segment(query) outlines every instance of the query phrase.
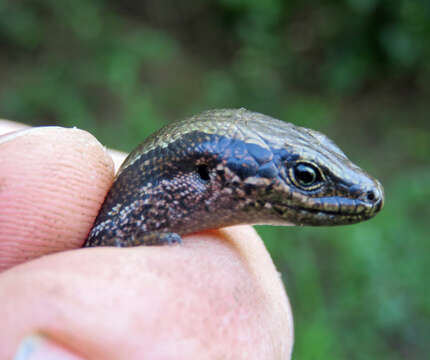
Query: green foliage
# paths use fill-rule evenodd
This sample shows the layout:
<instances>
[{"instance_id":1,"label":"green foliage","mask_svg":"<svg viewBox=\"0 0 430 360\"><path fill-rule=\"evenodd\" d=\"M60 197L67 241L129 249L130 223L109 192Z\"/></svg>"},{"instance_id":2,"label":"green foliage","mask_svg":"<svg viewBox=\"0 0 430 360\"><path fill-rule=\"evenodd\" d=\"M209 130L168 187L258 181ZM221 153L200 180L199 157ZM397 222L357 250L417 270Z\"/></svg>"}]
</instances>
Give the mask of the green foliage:
<instances>
[{"instance_id":1,"label":"green foliage","mask_svg":"<svg viewBox=\"0 0 430 360\"><path fill-rule=\"evenodd\" d=\"M296 352L306 358L315 358L316 354L309 350L309 335L324 343L317 346L321 358L337 359L384 359L423 358L428 351L427 336L430 331L430 301L430 290L424 285L430 274L428 263L428 221L430 210L428 205L430 176L428 169L417 169L412 172L401 175L386 188L388 204L381 215L366 223L336 228L290 228L285 231L279 231L271 238L272 229L260 228L260 233L269 239L267 245L277 264L283 264L284 268L280 268L293 305L297 333Z\"/></svg>"},{"instance_id":2,"label":"green foliage","mask_svg":"<svg viewBox=\"0 0 430 360\"><path fill-rule=\"evenodd\" d=\"M430 2L415 0L280 1L241 0L137 1L76 0L72 2L53 0L0 0L0 116L33 124L55 124L80 127L93 132L103 142L112 147L130 150L146 136L169 121L215 107L245 107L325 132L339 144L351 158L382 180L386 190L386 208L374 220L353 226L333 228L291 228L283 229L263 227L259 229L284 279L295 313L296 339L294 359L424 359L430 352L426 335L430 333L429 252L428 229L430 190L430 135L428 98L430 91Z\"/></svg>"}]
</instances>

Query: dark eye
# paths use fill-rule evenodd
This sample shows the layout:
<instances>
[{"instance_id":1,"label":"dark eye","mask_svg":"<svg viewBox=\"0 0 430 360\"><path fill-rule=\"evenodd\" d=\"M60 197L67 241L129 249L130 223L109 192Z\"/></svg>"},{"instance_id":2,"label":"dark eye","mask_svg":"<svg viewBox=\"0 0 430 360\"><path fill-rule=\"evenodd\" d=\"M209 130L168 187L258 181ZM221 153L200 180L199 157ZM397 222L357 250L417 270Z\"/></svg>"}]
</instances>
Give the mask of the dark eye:
<instances>
[{"instance_id":1,"label":"dark eye","mask_svg":"<svg viewBox=\"0 0 430 360\"><path fill-rule=\"evenodd\" d=\"M206 181L210 180L209 169L208 165L204 164L202 164L197 166L197 171L199 175L199 176L202 180Z\"/></svg>"},{"instance_id":2,"label":"dark eye","mask_svg":"<svg viewBox=\"0 0 430 360\"><path fill-rule=\"evenodd\" d=\"M307 190L313 190L321 185L322 178L321 171L315 166L311 164L307 163L298 163L293 166L290 172L291 179L296 185Z\"/></svg>"}]
</instances>

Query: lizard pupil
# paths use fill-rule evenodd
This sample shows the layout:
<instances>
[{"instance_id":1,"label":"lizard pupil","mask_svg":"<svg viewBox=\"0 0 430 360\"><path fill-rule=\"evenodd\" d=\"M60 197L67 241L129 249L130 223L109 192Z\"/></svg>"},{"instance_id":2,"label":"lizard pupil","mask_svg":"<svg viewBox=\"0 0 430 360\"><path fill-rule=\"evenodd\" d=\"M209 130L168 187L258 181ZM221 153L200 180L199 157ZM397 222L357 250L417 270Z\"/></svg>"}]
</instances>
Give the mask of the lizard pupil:
<instances>
[{"instance_id":1,"label":"lizard pupil","mask_svg":"<svg viewBox=\"0 0 430 360\"><path fill-rule=\"evenodd\" d=\"M300 163L295 166L294 171L294 175L298 183L303 186L310 186L314 184L318 179L318 171L312 165Z\"/></svg>"}]
</instances>

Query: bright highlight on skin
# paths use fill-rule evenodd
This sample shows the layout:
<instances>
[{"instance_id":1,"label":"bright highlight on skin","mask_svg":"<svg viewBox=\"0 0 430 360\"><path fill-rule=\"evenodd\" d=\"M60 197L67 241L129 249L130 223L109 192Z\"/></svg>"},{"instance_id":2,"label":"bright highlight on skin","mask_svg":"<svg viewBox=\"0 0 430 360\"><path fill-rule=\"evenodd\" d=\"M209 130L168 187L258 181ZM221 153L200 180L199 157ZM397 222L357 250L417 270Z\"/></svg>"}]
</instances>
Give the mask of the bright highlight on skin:
<instances>
[{"instance_id":1,"label":"bright highlight on skin","mask_svg":"<svg viewBox=\"0 0 430 360\"><path fill-rule=\"evenodd\" d=\"M22 341L14 358L14 360L82 360L82 358L74 355L52 342L46 338L40 335L32 335L27 337Z\"/></svg>"}]
</instances>

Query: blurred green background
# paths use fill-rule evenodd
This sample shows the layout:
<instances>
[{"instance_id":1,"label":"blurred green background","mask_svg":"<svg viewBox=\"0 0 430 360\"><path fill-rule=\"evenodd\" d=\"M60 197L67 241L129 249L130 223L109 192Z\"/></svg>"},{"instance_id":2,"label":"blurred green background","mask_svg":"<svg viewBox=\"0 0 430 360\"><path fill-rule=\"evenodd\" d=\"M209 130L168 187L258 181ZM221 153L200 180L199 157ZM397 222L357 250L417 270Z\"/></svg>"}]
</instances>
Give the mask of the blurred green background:
<instances>
[{"instance_id":1,"label":"blurred green background","mask_svg":"<svg viewBox=\"0 0 430 360\"><path fill-rule=\"evenodd\" d=\"M428 283L430 275L430 207L430 5L430 1L348 0L341 1L221 0L141 0L73 0L0 0L0 117L35 125L54 124L79 127L92 132L106 145L128 151L149 134L169 122L210 108L225 107L243 107L325 132L356 162L382 181L386 192L386 208L374 220L357 225L333 228L259 228L283 278L294 310L296 335L293 359L425 359L430 355L430 293Z\"/></svg>"}]
</instances>

